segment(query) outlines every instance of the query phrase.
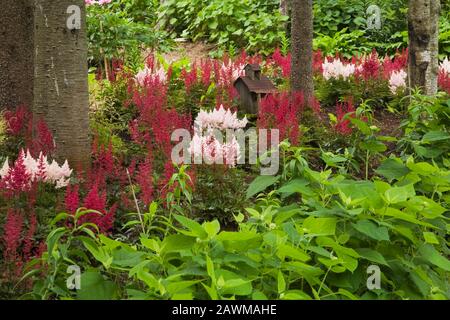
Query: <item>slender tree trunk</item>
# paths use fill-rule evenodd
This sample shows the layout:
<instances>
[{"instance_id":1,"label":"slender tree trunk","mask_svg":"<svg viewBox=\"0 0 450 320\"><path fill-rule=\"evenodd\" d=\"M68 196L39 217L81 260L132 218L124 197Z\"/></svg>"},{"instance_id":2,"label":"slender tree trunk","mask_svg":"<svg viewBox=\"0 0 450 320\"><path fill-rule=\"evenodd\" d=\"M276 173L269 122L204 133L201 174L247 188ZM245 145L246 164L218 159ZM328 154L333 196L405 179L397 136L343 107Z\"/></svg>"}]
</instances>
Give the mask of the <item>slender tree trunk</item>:
<instances>
[{"instance_id":1,"label":"slender tree trunk","mask_svg":"<svg viewBox=\"0 0 450 320\"><path fill-rule=\"evenodd\" d=\"M281 14L286 15L288 15L289 8L288 3L289 5L289 0L280 0L280 10Z\"/></svg>"},{"instance_id":2,"label":"slender tree trunk","mask_svg":"<svg viewBox=\"0 0 450 320\"><path fill-rule=\"evenodd\" d=\"M411 88L420 88L425 95L434 95L437 91L438 63L438 47L439 25L440 0L409 0L408 22L409 38L409 79Z\"/></svg>"},{"instance_id":3,"label":"slender tree trunk","mask_svg":"<svg viewBox=\"0 0 450 320\"><path fill-rule=\"evenodd\" d=\"M306 101L310 104L314 95L313 72L313 51L312 47L313 37L313 9L312 0L292 0L291 3L292 22L291 31L292 62L291 81L291 92L303 92Z\"/></svg>"},{"instance_id":4,"label":"slender tree trunk","mask_svg":"<svg viewBox=\"0 0 450 320\"><path fill-rule=\"evenodd\" d=\"M30 0L2 0L0 11L0 110L7 108L14 108L20 105L24 105L31 108L33 96L33 22L32 4Z\"/></svg>"},{"instance_id":5,"label":"slender tree trunk","mask_svg":"<svg viewBox=\"0 0 450 320\"><path fill-rule=\"evenodd\" d=\"M89 109L87 55L86 16L84 0L35 0L35 14L34 99L33 110L35 119L43 118L52 130L55 138L57 158L67 159L72 167L87 166L90 158L89 123ZM79 27L75 29L69 28L68 20L72 15L68 7L74 5L81 9L81 18Z\"/></svg>"}]
</instances>

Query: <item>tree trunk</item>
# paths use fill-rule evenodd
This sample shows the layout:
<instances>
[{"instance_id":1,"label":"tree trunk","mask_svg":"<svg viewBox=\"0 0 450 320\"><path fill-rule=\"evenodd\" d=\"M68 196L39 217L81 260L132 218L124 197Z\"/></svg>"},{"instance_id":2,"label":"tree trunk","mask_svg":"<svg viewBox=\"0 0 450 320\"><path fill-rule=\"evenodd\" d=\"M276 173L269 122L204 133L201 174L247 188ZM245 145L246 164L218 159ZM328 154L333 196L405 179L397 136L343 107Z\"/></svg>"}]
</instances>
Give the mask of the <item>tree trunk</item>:
<instances>
[{"instance_id":1,"label":"tree trunk","mask_svg":"<svg viewBox=\"0 0 450 320\"><path fill-rule=\"evenodd\" d=\"M84 0L35 0L35 16L34 97L33 111L35 119L43 118L53 132L56 144L56 155L60 160L67 159L72 167L85 167L89 164L90 154L89 127L89 109L87 52L86 15ZM81 11L81 19L71 21L79 21L79 27L72 28L75 24L69 29L69 19L72 15L68 7L76 5Z\"/></svg>"},{"instance_id":2,"label":"tree trunk","mask_svg":"<svg viewBox=\"0 0 450 320\"><path fill-rule=\"evenodd\" d=\"M292 64L291 69L291 92L300 92L304 95L306 103L311 103L314 94L313 73L313 51L312 47L313 37L313 9L312 0L291 0L291 11L292 15L291 30Z\"/></svg>"},{"instance_id":3,"label":"tree trunk","mask_svg":"<svg viewBox=\"0 0 450 320\"><path fill-rule=\"evenodd\" d=\"M434 95L437 91L438 63L438 46L439 24L440 0L409 0L408 20L409 40L409 79L411 88L420 88L425 95Z\"/></svg>"},{"instance_id":4,"label":"tree trunk","mask_svg":"<svg viewBox=\"0 0 450 320\"><path fill-rule=\"evenodd\" d=\"M289 12L289 8L288 4L289 0L280 0L280 10L281 14L282 14L287 16Z\"/></svg>"},{"instance_id":5,"label":"tree trunk","mask_svg":"<svg viewBox=\"0 0 450 320\"><path fill-rule=\"evenodd\" d=\"M7 108L14 108L20 105L24 105L31 108L33 95L33 19L32 6L30 0L2 0L0 14L0 110Z\"/></svg>"}]
</instances>

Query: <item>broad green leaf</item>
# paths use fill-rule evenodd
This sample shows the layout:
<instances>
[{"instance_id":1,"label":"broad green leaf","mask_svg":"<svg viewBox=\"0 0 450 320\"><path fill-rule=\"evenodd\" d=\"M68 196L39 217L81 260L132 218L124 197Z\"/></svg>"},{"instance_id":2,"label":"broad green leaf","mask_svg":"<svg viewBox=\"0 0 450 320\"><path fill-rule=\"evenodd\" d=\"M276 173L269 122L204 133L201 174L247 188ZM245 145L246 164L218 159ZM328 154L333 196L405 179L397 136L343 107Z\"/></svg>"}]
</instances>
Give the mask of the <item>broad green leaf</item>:
<instances>
[{"instance_id":1,"label":"broad green leaf","mask_svg":"<svg viewBox=\"0 0 450 320\"><path fill-rule=\"evenodd\" d=\"M318 218L311 216L303 220L303 231L309 234L316 235L335 235L337 219L335 218Z\"/></svg>"},{"instance_id":2,"label":"broad green leaf","mask_svg":"<svg viewBox=\"0 0 450 320\"><path fill-rule=\"evenodd\" d=\"M415 196L415 190L413 184L409 184L404 186L398 187L393 187L387 190L384 195L386 199L386 201L390 204L394 204L408 200L410 198Z\"/></svg>"},{"instance_id":3,"label":"broad green leaf","mask_svg":"<svg viewBox=\"0 0 450 320\"><path fill-rule=\"evenodd\" d=\"M105 280L104 278L98 271L94 270L95 271L87 271L81 275L81 288L77 291L77 295L78 299L83 300L111 300L115 298L117 290L116 286L113 281Z\"/></svg>"},{"instance_id":4,"label":"broad green leaf","mask_svg":"<svg viewBox=\"0 0 450 320\"><path fill-rule=\"evenodd\" d=\"M389 235L388 230L386 227L382 227L378 226L373 222L369 220L360 220L355 224L354 222L352 225L356 230L376 240L380 241L384 240L385 241L389 241Z\"/></svg>"},{"instance_id":5,"label":"broad green leaf","mask_svg":"<svg viewBox=\"0 0 450 320\"><path fill-rule=\"evenodd\" d=\"M439 141L446 140L450 139L450 134L446 132L440 131L429 131L424 135L422 139L422 143L427 143Z\"/></svg>"},{"instance_id":6,"label":"broad green leaf","mask_svg":"<svg viewBox=\"0 0 450 320\"><path fill-rule=\"evenodd\" d=\"M270 186L271 186L277 182L280 178L279 176L258 176L250 185L247 191L246 197L248 199L259 193L263 191Z\"/></svg>"},{"instance_id":7,"label":"broad green leaf","mask_svg":"<svg viewBox=\"0 0 450 320\"><path fill-rule=\"evenodd\" d=\"M361 257L372 262L376 262L375 263L384 265L388 266L388 264L385 259L379 252L372 249L366 248L358 248L360 249L355 249Z\"/></svg>"},{"instance_id":8,"label":"broad green leaf","mask_svg":"<svg viewBox=\"0 0 450 320\"><path fill-rule=\"evenodd\" d=\"M286 289L286 284L285 280L281 271L278 271L277 284L278 282L278 294L282 294Z\"/></svg>"},{"instance_id":9,"label":"broad green leaf","mask_svg":"<svg viewBox=\"0 0 450 320\"><path fill-rule=\"evenodd\" d=\"M436 266L448 272L450 272L450 263L449 259L441 255L432 245L427 244L420 247L419 250L420 253L423 258L431 263Z\"/></svg>"},{"instance_id":10,"label":"broad green leaf","mask_svg":"<svg viewBox=\"0 0 450 320\"><path fill-rule=\"evenodd\" d=\"M283 193L288 194L297 193L304 194L308 196L312 196L314 194L313 190L309 187L308 186L309 182L307 180L303 179L296 179L291 181L290 181L277 190L278 193Z\"/></svg>"},{"instance_id":11,"label":"broad green leaf","mask_svg":"<svg viewBox=\"0 0 450 320\"><path fill-rule=\"evenodd\" d=\"M201 239L206 239L208 236L207 232L206 232L200 224L193 220L192 220L180 215L174 215L175 219L179 222L185 227L195 236Z\"/></svg>"},{"instance_id":12,"label":"broad green leaf","mask_svg":"<svg viewBox=\"0 0 450 320\"><path fill-rule=\"evenodd\" d=\"M439 244L439 242L435 234L431 232L423 232L424 239L426 243L433 244Z\"/></svg>"},{"instance_id":13,"label":"broad green leaf","mask_svg":"<svg viewBox=\"0 0 450 320\"><path fill-rule=\"evenodd\" d=\"M381 175L390 181L401 178L402 177L409 173L411 171L400 161L399 161L392 159L386 159L381 165L375 172Z\"/></svg>"},{"instance_id":14,"label":"broad green leaf","mask_svg":"<svg viewBox=\"0 0 450 320\"><path fill-rule=\"evenodd\" d=\"M285 256L299 261L305 262L310 260L310 257L303 251L302 250L286 244L282 244L278 245L277 255L280 259L284 260Z\"/></svg>"}]
</instances>

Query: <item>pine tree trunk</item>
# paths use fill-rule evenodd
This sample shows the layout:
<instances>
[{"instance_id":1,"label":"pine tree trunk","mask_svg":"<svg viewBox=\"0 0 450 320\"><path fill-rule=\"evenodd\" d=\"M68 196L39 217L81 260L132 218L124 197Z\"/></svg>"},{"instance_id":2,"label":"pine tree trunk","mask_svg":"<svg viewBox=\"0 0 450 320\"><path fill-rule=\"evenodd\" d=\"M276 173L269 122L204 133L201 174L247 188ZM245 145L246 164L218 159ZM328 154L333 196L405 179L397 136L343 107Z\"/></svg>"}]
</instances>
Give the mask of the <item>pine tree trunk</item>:
<instances>
[{"instance_id":1,"label":"pine tree trunk","mask_svg":"<svg viewBox=\"0 0 450 320\"><path fill-rule=\"evenodd\" d=\"M311 102L311 99L314 95L313 72L313 51L312 47L313 37L313 9L312 0L292 0L291 3L292 16L291 37L292 64L291 79L291 91L304 93L305 101Z\"/></svg>"},{"instance_id":2,"label":"pine tree trunk","mask_svg":"<svg viewBox=\"0 0 450 320\"><path fill-rule=\"evenodd\" d=\"M0 12L0 110L7 108L14 108L20 105L24 105L31 108L33 96L33 23L32 5L30 0L2 0Z\"/></svg>"},{"instance_id":3,"label":"pine tree trunk","mask_svg":"<svg viewBox=\"0 0 450 320\"><path fill-rule=\"evenodd\" d=\"M420 88L425 95L434 95L437 91L438 63L438 47L439 25L440 0L409 0L408 20L409 40L409 76L411 88Z\"/></svg>"},{"instance_id":4,"label":"pine tree trunk","mask_svg":"<svg viewBox=\"0 0 450 320\"><path fill-rule=\"evenodd\" d=\"M55 138L57 157L62 160L67 159L72 167L85 167L89 164L90 154L89 127L89 105L88 86L86 16L84 0L35 0L35 50L34 63L35 67L34 82L34 99L33 110L35 119L43 118L52 130ZM77 5L81 10L81 29L70 30L67 25L67 21L71 14L67 12L70 5Z\"/></svg>"}]
</instances>

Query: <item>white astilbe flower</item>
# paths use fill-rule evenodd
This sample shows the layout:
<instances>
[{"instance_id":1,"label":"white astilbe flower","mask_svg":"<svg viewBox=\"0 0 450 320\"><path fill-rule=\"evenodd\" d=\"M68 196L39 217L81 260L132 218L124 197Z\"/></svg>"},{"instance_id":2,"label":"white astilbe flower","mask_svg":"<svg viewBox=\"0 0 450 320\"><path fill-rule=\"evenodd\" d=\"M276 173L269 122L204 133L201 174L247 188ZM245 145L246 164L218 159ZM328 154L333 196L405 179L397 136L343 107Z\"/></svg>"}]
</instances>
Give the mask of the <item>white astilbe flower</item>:
<instances>
[{"instance_id":1,"label":"white astilbe flower","mask_svg":"<svg viewBox=\"0 0 450 320\"><path fill-rule=\"evenodd\" d=\"M10 168L8 160L8 158L7 158L2 167L0 170L0 179L2 179L7 176L8 172L9 172Z\"/></svg>"},{"instance_id":2,"label":"white astilbe flower","mask_svg":"<svg viewBox=\"0 0 450 320\"><path fill-rule=\"evenodd\" d=\"M50 164L45 156L41 152L37 159L34 159L28 149L27 152L21 151L19 157L21 157L26 171L30 178L30 184L33 182L43 182L53 184L58 188L62 188L67 186L71 175L73 171L66 160L61 167L54 159ZM9 174L11 169L7 158L0 171L0 178L5 179Z\"/></svg>"},{"instance_id":3,"label":"white astilbe flower","mask_svg":"<svg viewBox=\"0 0 450 320\"><path fill-rule=\"evenodd\" d=\"M445 74L450 75L450 62L447 57L441 63L440 62L439 71Z\"/></svg>"},{"instance_id":4,"label":"white astilbe flower","mask_svg":"<svg viewBox=\"0 0 450 320\"><path fill-rule=\"evenodd\" d=\"M157 78L159 82L164 83L167 81L167 75L166 71L162 67L156 70L153 70L145 66L145 68L137 73L135 77L135 78L137 82L140 86L145 86L146 82L149 81L155 81Z\"/></svg>"},{"instance_id":5,"label":"white astilbe flower","mask_svg":"<svg viewBox=\"0 0 450 320\"><path fill-rule=\"evenodd\" d=\"M238 129L245 128L248 122L246 117L240 121L237 116L237 112L233 113L229 110L225 110L221 104L220 109L215 109L210 112L202 110L201 109L195 121L195 124L198 129L217 129L221 130L228 129Z\"/></svg>"},{"instance_id":6,"label":"white astilbe flower","mask_svg":"<svg viewBox=\"0 0 450 320\"><path fill-rule=\"evenodd\" d=\"M389 80L389 87L392 93L395 94L397 93L399 89L403 89L406 88L406 84L407 74L404 70L399 70L401 71L396 71L392 72L392 73Z\"/></svg>"},{"instance_id":7,"label":"white astilbe flower","mask_svg":"<svg viewBox=\"0 0 450 320\"><path fill-rule=\"evenodd\" d=\"M355 73L356 67L355 65L351 63L345 64L339 59L334 59L334 60L330 62L326 59L322 65L323 71L323 76L325 80L329 80L333 78L337 79L341 78L345 80Z\"/></svg>"},{"instance_id":8,"label":"white astilbe flower","mask_svg":"<svg viewBox=\"0 0 450 320\"><path fill-rule=\"evenodd\" d=\"M240 147L235 135L231 137L227 137L227 142L219 141L216 137L215 133L222 133L227 130L226 135L230 134L232 130L242 129L246 127L248 121L246 117L242 120L238 118L237 113L233 113L229 110L225 110L222 105L221 107L210 112L202 110L201 109L195 121L194 132L194 136L189 147L189 153L196 159L202 159L209 163L224 164L230 166L235 166L240 158Z\"/></svg>"}]
</instances>

